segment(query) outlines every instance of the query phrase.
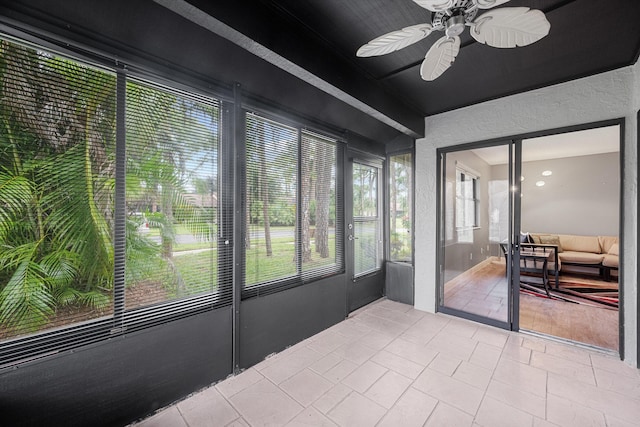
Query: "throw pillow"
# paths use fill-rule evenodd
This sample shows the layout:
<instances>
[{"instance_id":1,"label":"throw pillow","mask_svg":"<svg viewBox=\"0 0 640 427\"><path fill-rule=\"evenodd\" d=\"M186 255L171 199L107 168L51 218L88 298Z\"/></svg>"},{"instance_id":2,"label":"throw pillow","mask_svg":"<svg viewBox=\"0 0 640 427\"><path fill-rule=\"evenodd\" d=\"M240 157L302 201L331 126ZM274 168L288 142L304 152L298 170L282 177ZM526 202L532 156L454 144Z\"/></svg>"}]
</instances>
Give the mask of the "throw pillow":
<instances>
[{"instance_id":1,"label":"throw pillow","mask_svg":"<svg viewBox=\"0 0 640 427\"><path fill-rule=\"evenodd\" d=\"M610 248L608 252L609 255L614 255L618 256L619 254L619 245L618 243L614 243Z\"/></svg>"},{"instance_id":2,"label":"throw pillow","mask_svg":"<svg viewBox=\"0 0 640 427\"><path fill-rule=\"evenodd\" d=\"M520 235L520 243L533 243L533 240L531 236L528 232L521 232Z\"/></svg>"},{"instance_id":3,"label":"throw pillow","mask_svg":"<svg viewBox=\"0 0 640 427\"><path fill-rule=\"evenodd\" d=\"M558 247L558 253L564 252L560 244L560 241L559 236L555 235L543 235L541 236L540 237L540 242L541 244L545 244L554 245Z\"/></svg>"}]
</instances>

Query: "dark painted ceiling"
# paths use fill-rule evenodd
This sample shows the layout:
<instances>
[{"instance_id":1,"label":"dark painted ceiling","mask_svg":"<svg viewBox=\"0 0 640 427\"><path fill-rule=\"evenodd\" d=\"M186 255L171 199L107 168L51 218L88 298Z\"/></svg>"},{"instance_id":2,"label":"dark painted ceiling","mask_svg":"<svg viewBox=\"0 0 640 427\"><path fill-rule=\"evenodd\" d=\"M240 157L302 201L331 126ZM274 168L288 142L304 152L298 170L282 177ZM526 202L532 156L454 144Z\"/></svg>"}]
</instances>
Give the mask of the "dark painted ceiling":
<instances>
[{"instance_id":1,"label":"dark painted ceiling","mask_svg":"<svg viewBox=\"0 0 640 427\"><path fill-rule=\"evenodd\" d=\"M187 0L190 4L230 26L281 56L288 59L344 91L402 122L402 118L393 110L399 105L422 116L428 116L484 101L614 69L636 63L640 49L640 0L513 0L499 7L525 6L544 11L552 29L547 37L529 46L512 49L497 49L479 43L470 37L468 29L463 33L461 50L453 66L434 82L425 82L420 77L419 68L426 51L443 33L435 32L423 40L402 50L381 57L357 58L355 53L359 46L380 35L412 25L430 21L430 12L410 0Z\"/></svg>"}]
</instances>

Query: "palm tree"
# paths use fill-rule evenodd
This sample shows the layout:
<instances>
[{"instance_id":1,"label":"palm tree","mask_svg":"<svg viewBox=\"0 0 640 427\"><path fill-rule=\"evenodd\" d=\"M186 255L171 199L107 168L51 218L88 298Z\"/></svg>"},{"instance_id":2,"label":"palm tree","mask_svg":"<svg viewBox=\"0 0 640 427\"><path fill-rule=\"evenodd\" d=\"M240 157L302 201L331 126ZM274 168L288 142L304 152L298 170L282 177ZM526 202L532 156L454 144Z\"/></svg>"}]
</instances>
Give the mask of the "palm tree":
<instances>
[{"instance_id":1,"label":"palm tree","mask_svg":"<svg viewBox=\"0 0 640 427\"><path fill-rule=\"evenodd\" d=\"M114 172L113 165L115 98L115 77L102 71L4 41L0 45L0 75L2 98L0 105L0 150L2 154L0 168L0 242L0 323L20 331L33 330L45 322L58 306L79 302L98 308L109 304L109 293L113 285L113 246L111 240Z\"/></svg>"}]
</instances>

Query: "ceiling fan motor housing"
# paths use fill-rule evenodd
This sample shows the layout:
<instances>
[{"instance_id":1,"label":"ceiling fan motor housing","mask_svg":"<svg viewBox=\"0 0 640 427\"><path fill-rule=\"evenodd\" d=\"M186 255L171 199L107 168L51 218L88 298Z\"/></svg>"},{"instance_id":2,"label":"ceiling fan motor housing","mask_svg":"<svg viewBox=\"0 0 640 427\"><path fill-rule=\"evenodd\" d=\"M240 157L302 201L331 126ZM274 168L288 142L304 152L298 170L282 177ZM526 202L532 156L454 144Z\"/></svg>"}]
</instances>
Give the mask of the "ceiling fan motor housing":
<instances>
[{"instance_id":1,"label":"ceiling fan motor housing","mask_svg":"<svg viewBox=\"0 0 640 427\"><path fill-rule=\"evenodd\" d=\"M453 37L461 34L464 29L465 24L471 23L475 17L478 10L476 2L472 0L456 0L451 8L445 11L435 12L432 15L432 25L434 30L444 31L448 37Z\"/></svg>"}]
</instances>

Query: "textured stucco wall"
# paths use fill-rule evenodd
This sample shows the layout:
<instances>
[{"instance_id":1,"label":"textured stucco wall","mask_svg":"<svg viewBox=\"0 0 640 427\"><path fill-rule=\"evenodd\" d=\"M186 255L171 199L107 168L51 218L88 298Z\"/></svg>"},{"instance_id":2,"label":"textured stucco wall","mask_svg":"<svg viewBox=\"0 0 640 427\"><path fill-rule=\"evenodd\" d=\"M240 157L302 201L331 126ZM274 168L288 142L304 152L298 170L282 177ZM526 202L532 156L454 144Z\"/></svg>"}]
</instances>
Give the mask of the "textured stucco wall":
<instances>
[{"instance_id":1,"label":"textured stucco wall","mask_svg":"<svg viewBox=\"0 0 640 427\"><path fill-rule=\"evenodd\" d=\"M640 105L640 64L613 71L487 102L431 117L425 119L425 138L416 141L416 192L415 257L416 261L415 308L433 312L436 307L436 178L436 148L510 136L624 117L625 121L624 146L625 153L623 190L625 219L623 227L625 237L624 250L624 314L626 362L635 365L637 356L637 253L637 125L636 114Z\"/></svg>"}]
</instances>

